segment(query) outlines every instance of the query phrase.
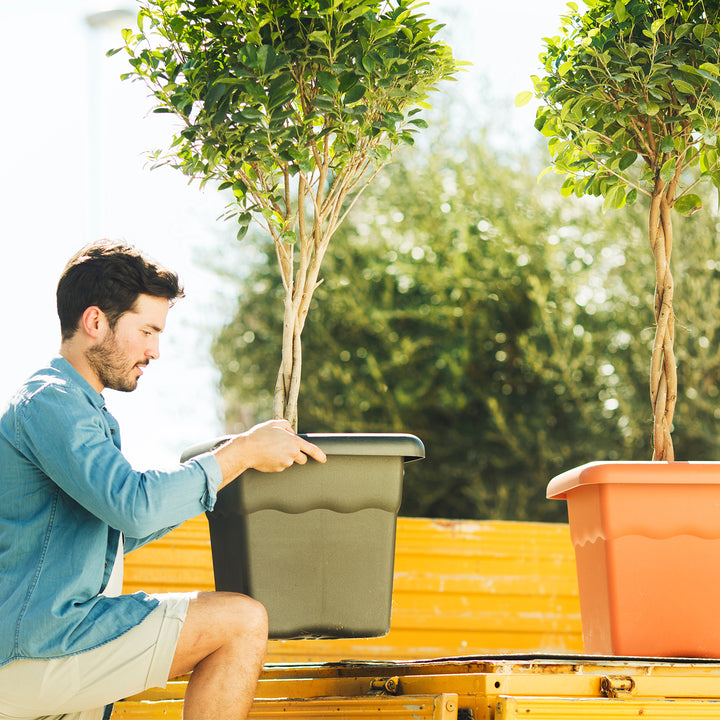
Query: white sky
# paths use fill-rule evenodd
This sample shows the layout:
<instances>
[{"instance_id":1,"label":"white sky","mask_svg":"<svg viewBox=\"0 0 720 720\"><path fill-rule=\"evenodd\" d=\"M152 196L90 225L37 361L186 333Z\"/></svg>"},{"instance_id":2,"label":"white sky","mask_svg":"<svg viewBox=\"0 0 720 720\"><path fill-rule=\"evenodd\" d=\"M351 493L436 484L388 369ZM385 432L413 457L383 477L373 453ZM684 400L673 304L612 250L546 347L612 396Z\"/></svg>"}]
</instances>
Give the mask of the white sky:
<instances>
[{"instance_id":1,"label":"white sky","mask_svg":"<svg viewBox=\"0 0 720 720\"><path fill-rule=\"evenodd\" d=\"M0 407L23 379L57 352L59 335L54 296L57 279L67 259L85 243L98 237L123 238L178 272L188 296L172 309L161 344L161 359L142 377L138 390L130 394L106 393L109 406L121 423L124 452L138 468L174 463L185 446L223 433L217 379L208 351L213 333L227 316L229 300L219 279L198 260L209 248L217 253L235 232L216 219L226 201L213 190L201 192L178 172L167 169L149 171L143 152L168 145L170 119L146 114L151 105L143 86L118 80L127 67L123 53L107 60L105 50L121 44L118 30L89 28L85 16L104 9L133 8L131 0L37 0L3 4L0 13L3 40L0 44L0 136L3 144L0 192ZM446 23L445 37L457 57L475 64L458 78L472 94L481 76L487 79L497 107L507 114L517 92L531 88L529 76L537 71L541 37L556 33L566 0L432 0L422 11ZM525 137L534 139L532 106L513 111L513 125Z\"/></svg>"}]
</instances>

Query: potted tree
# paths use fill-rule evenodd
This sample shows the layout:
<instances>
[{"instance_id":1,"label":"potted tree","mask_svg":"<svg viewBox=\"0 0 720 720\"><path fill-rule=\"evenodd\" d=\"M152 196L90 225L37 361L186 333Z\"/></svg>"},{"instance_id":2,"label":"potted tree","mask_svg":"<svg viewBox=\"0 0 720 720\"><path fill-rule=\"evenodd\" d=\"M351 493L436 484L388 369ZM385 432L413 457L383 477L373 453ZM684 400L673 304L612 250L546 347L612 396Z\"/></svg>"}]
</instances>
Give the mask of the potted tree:
<instances>
[{"instance_id":1,"label":"potted tree","mask_svg":"<svg viewBox=\"0 0 720 720\"><path fill-rule=\"evenodd\" d=\"M438 82L452 77L458 67L449 48L435 37L441 26L417 12L415 0L248 0L139 0L138 32L123 31L132 70L125 76L146 82L158 104L155 111L175 114L182 124L168 152L155 152L155 164L169 164L203 184L211 181L234 195L224 217L237 219L241 240L254 220L272 237L285 292L281 360L274 395L274 416L287 418L297 430L297 402L302 367L301 336L323 261L335 231L358 197L399 145L413 142L413 133L426 124L418 115ZM273 637L308 635L378 635L389 630L395 519L399 508L403 460L424 456L423 444L412 435L309 436L330 456L327 465L294 468L297 479L261 478L251 471L223 491L210 521L217 587L247 592L266 603ZM372 558L384 558L368 576ZM361 463L358 471L348 468L353 459ZM389 470L390 481L377 474Z\"/></svg>"},{"instance_id":2,"label":"potted tree","mask_svg":"<svg viewBox=\"0 0 720 720\"><path fill-rule=\"evenodd\" d=\"M603 197L603 208L620 208L644 196L648 203L648 238L656 269L655 313L656 331L650 363L650 392L653 416L652 463L591 463L554 477L548 487L548 497L566 498L577 559L585 649L598 654L720 656L720 627L714 608L720 564L720 467L714 463L675 463L671 433L678 386L674 350L673 280L670 265L673 243L673 212L689 215L703 207L701 197L693 191L699 182L708 181L720 188L717 135L720 131L720 12L717 5L697 0L585 0L588 9L582 13L572 3L558 36L548 39L542 57L546 75L533 77L535 95L542 100L534 124L549 140L553 171L567 176L561 191L566 195ZM527 103L534 93L518 95L517 104Z\"/></svg>"}]
</instances>

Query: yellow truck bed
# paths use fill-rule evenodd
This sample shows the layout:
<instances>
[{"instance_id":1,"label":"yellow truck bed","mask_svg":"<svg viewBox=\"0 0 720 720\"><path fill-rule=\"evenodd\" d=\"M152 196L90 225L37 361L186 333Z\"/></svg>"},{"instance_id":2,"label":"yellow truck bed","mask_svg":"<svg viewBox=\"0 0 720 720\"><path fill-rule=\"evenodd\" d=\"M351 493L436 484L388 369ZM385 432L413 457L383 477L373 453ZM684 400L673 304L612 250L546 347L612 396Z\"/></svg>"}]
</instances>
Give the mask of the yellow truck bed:
<instances>
[{"instance_id":1,"label":"yellow truck bed","mask_svg":"<svg viewBox=\"0 0 720 720\"><path fill-rule=\"evenodd\" d=\"M570 720L576 718L672 718L683 719L720 717L720 663L631 659L607 659L579 656L478 658L462 657L401 663L367 662L267 665L261 678L250 718L306 717L311 718L428 718L490 720L513 718ZM116 705L113 717L152 718L180 718L186 678L170 683L166 689L153 690Z\"/></svg>"},{"instance_id":2,"label":"yellow truck bed","mask_svg":"<svg viewBox=\"0 0 720 720\"><path fill-rule=\"evenodd\" d=\"M398 523L391 632L384 639L272 641L250 718L418 718L474 720L608 718L720 718L720 661L593 657L582 654L582 638L573 553L567 526L533 523L449 521L399 518ZM158 542L127 556L125 593L144 588L152 592L214 588L207 523L197 517ZM116 704L112 718L180 718L187 678L179 678L163 689L155 689Z\"/></svg>"}]
</instances>

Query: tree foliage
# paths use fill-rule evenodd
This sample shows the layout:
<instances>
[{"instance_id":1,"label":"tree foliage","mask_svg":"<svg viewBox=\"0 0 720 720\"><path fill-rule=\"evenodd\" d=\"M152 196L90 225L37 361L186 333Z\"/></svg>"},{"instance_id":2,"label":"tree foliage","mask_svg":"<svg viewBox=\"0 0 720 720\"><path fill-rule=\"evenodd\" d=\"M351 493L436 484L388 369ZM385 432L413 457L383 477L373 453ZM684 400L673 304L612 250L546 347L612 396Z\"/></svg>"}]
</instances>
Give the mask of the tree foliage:
<instances>
[{"instance_id":1,"label":"tree foliage","mask_svg":"<svg viewBox=\"0 0 720 720\"><path fill-rule=\"evenodd\" d=\"M536 126L549 140L548 146L555 171L567 177L561 189L564 195L591 195L604 198L605 208L620 208L642 196L648 196L648 236L655 264L656 288L654 303L657 330L652 352L650 382L654 419L653 458L672 461L674 454L670 435L677 396L674 311L674 282L670 267L673 239L672 209L689 216L703 205L695 186L705 179L720 187L717 135L720 130L720 10L717 3L700 0L584 0L588 8L583 14L573 2L558 36L547 39L543 57L546 76L533 78L536 95L544 101L537 114ZM524 93L517 102L527 101L532 93Z\"/></svg>"},{"instance_id":2,"label":"tree foliage","mask_svg":"<svg viewBox=\"0 0 720 720\"><path fill-rule=\"evenodd\" d=\"M399 145L413 143L413 133L426 124L418 115L435 84L452 76L458 67L448 47L435 38L440 26L417 11L415 0L140 0L139 32L124 31L132 71L125 76L146 81L158 103L157 111L174 113L183 123L168 153L156 153L157 163L168 163L201 182L216 181L221 189L230 188L235 198L226 215L238 219L242 238L253 218L272 236L285 294L282 362L275 385L274 415L295 422L301 370L300 338L326 250L351 203Z\"/></svg>"},{"instance_id":3,"label":"tree foliage","mask_svg":"<svg viewBox=\"0 0 720 720\"><path fill-rule=\"evenodd\" d=\"M326 283L318 289L306 335L306 377L301 407L304 431L392 431L416 433L426 443L427 459L407 466L402 513L425 516L563 520L565 504L545 501L545 487L553 474L595 459L643 459L649 446L652 421L646 402L647 349L652 341L652 259L641 244L642 201L623 214L604 214L593 198L566 205L554 187L538 186L532 178L537 172L518 157L510 163L492 154L482 135L446 143L430 136L427 148L401 154L364 194L337 235ZM261 417L271 401L267 392L279 330L268 302L283 302L270 254L257 262L249 276L238 280L238 302L235 316L219 334L212 351L220 369L229 431L239 431ZM720 322L704 299L720 295L720 267L707 265L687 274L681 261L679 282L685 302L680 309L687 402L677 410L684 420L680 436L695 460L714 456L718 445L717 376ZM684 221L689 257L717 257L716 218L708 213Z\"/></svg>"}]
</instances>

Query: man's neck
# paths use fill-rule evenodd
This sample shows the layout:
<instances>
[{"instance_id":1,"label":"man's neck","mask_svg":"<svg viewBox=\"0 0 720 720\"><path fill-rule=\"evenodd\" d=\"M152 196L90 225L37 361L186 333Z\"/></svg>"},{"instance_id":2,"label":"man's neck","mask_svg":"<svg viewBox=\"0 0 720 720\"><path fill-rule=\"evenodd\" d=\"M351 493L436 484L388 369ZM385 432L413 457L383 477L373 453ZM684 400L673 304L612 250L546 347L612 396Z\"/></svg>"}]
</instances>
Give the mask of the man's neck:
<instances>
[{"instance_id":1,"label":"man's neck","mask_svg":"<svg viewBox=\"0 0 720 720\"><path fill-rule=\"evenodd\" d=\"M70 339L62 342L60 348L60 355L68 361L72 366L90 385L96 392L101 393L105 389L94 370L88 362L84 348L81 348L78 343Z\"/></svg>"}]
</instances>

